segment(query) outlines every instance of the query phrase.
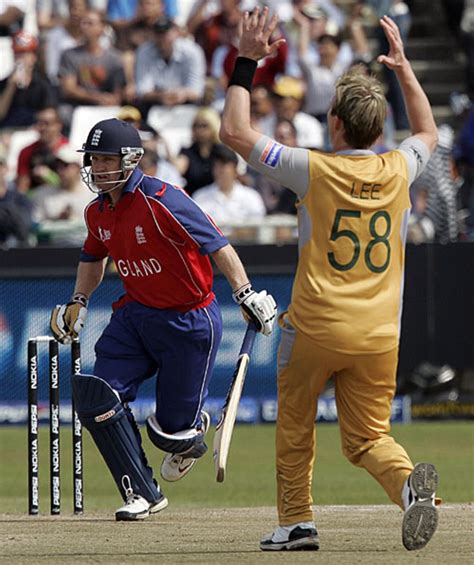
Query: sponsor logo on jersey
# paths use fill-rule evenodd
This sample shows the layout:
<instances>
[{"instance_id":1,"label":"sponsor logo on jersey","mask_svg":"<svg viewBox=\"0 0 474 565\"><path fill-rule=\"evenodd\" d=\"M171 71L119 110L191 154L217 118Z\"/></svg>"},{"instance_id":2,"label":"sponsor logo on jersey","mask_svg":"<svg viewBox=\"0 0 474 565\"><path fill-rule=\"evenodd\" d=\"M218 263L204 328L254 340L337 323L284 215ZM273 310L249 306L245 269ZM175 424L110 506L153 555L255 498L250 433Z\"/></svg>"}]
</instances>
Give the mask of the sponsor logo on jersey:
<instances>
[{"instance_id":1,"label":"sponsor logo on jersey","mask_svg":"<svg viewBox=\"0 0 474 565\"><path fill-rule=\"evenodd\" d=\"M152 258L134 260L124 259L118 259L116 262L117 269L122 277L142 277L151 276L155 274L159 274L162 270L159 262L156 258L150 257Z\"/></svg>"},{"instance_id":2,"label":"sponsor logo on jersey","mask_svg":"<svg viewBox=\"0 0 474 565\"><path fill-rule=\"evenodd\" d=\"M110 230L106 229L102 229L99 225L98 229L100 238L103 242L111 239L111 234Z\"/></svg>"},{"instance_id":3,"label":"sponsor logo on jersey","mask_svg":"<svg viewBox=\"0 0 474 565\"><path fill-rule=\"evenodd\" d=\"M282 152L283 146L278 143L273 141L269 141L260 156L259 161L265 165L271 168L275 168L278 164L281 152Z\"/></svg>"},{"instance_id":4,"label":"sponsor logo on jersey","mask_svg":"<svg viewBox=\"0 0 474 565\"><path fill-rule=\"evenodd\" d=\"M104 131L100 129L96 129L93 134L91 142L92 147L93 146L98 146L100 141L101 136L103 132Z\"/></svg>"},{"instance_id":5,"label":"sponsor logo on jersey","mask_svg":"<svg viewBox=\"0 0 474 565\"><path fill-rule=\"evenodd\" d=\"M147 243L147 241L145 237L143 227L139 225L138 224L135 228L135 232L136 240L139 245Z\"/></svg>"}]
</instances>

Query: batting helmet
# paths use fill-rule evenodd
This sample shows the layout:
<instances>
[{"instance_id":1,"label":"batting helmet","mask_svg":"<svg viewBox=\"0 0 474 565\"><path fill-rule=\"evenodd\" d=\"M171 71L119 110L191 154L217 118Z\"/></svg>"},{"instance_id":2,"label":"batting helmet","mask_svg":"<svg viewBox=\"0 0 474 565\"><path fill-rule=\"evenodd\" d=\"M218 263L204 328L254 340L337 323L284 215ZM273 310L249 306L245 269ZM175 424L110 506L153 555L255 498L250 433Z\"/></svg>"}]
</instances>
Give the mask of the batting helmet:
<instances>
[{"instance_id":1,"label":"batting helmet","mask_svg":"<svg viewBox=\"0 0 474 565\"><path fill-rule=\"evenodd\" d=\"M92 192L99 193L106 193L114 190L125 183L137 166L144 152L139 134L135 127L129 123L115 118L99 121L90 131L86 141L79 152L84 152L83 166L81 170L82 179ZM113 171L101 172L101 185L111 185L107 188L98 188L95 183L95 175L92 169L91 155L95 154L106 155L116 155L121 157L121 164L120 169ZM121 179L104 181L104 175L115 176L122 172Z\"/></svg>"}]
</instances>

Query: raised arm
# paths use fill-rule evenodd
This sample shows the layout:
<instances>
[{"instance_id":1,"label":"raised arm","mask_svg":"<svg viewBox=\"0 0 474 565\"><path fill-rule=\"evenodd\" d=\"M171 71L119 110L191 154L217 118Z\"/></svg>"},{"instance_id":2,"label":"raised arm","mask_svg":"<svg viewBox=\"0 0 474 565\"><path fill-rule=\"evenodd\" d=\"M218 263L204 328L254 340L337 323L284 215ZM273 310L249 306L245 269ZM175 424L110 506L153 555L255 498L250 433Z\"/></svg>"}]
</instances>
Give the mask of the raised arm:
<instances>
[{"instance_id":1,"label":"raised arm","mask_svg":"<svg viewBox=\"0 0 474 565\"><path fill-rule=\"evenodd\" d=\"M238 58L236 64L236 68L230 81L226 96L226 100L220 128L220 137L223 142L237 152L247 161L254 146L262 135L251 127L250 116L250 89L255 69L259 60L277 51L279 45L286 40L280 39L270 43L270 38L276 27L278 19L275 15L267 25L268 8L266 6L261 13L257 7L250 16L248 12L243 15L242 26L242 35L240 40Z\"/></svg>"},{"instance_id":2,"label":"raised arm","mask_svg":"<svg viewBox=\"0 0 474 565\"><path fill-rule=\"evenodd\" d=\"M404 52L403 43L397 25L387 15L380 20L381 25L389 43L389 54L378 56L378 62L383 64L395 72L402 91L412 134L422 140L432 152L436 148L438 137L437 128L429 101L418 80Z\"/></svg>"}]
</instances>

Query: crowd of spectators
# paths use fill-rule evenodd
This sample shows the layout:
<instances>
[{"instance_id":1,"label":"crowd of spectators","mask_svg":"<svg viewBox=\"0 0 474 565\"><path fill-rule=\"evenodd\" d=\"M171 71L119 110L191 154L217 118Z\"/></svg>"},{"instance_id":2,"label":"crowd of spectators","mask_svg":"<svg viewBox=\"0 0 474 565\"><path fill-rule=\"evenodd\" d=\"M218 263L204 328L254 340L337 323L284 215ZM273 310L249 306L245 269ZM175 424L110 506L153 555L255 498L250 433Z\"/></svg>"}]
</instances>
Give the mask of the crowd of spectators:
<instances>
[{"instance_id":1,"label":"crowd of spectators","mask_svg":"<svg viewBox=\"0 0 474 565\"><path fill-rule=\"evenodd\" d=\"M145 152L140 165L145 173L182 187L232 236L238 233L225 226L258 223L266 216L297 216L296 198L288 189L246 167L242 160L219 142L218 133L225 92L236 56L240 14L255 7L256 0L15 0L0 0L0 117L0 247L46 244L79 245L84 232L82 209L93 196L81 182L78 148L73 144L76 109L103 107L104 117L114 116L132 122L140 132ZM373 149L381 153L396 147L397 136L409 128L401 93L393 73L374 62L379 53L388 50L377 23L379 17L387 12L398 24L405 41L410 34L412 2L397 0L267 0L266 4L279 13L280 23L274 35L287 38L284 44L258 67L251 97L251 114L254 127L285 145L324 151L331 150L325 122L337 78L345 71L378 73L384 82L389 106L384 133ZM474 240L474 116L470 101L474 92L474 0L442 0L447 23L466 55L466 92L453 95L453 111L459 116L455 130L445 123L441 142L426 171L412 191L414 207L409 231L412 242ZM166 112L182 108L193 109L192 113L181 111L171 125L166 123Z\"/></svg>"}]
</instances>

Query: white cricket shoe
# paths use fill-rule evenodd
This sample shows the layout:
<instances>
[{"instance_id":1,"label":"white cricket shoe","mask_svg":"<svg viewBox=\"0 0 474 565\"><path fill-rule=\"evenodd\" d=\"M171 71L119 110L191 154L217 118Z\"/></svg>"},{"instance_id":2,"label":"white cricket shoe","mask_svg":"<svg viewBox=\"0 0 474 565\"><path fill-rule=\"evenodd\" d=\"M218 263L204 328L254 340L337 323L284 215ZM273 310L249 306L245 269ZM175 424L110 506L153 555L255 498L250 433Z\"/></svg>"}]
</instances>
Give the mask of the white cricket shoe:
<instances>
[{"instance_id":1,"label":"white cricket shoe","mask_svg":"<svg viewBox=\"0 0 474 565\"><path fill-rule=\"evenodd\" d=\"M197 459L190 457L185 457L185 454L177 454L167 453L163 459L160 471L161 477L165 480L171 482L177 481L185 476L191 470ZM203 410L201 413L202 427L203 433L206 434L209 428L211 419L209 414Z\"/></svg>"},{"instance_id":2,"label":"white cricket shoe","mask_svg":"<svg viewBox=\"0 0 474 565\"><path fill-rule=\"evenodd\" d=\"M313 522L302 522L288 526L279 526L271 533L263 537L260 543L260 549L264 551L272 551L291 550L295 551L310 550L319 550L319 539L317 530Z\"/></svg>"},{"instance_id":3,"label":"white cricket shoe","mask_svg":"<svg viewBox=\"0 0 474 565\"><path fill-rule=\"evenodd\" d=\"M405 506L405 512L402 525L402 539L404 547L408 550L415 550L423 548L430 540L435 533L438 523L438 513L435 504L435 493L438 483L438 474L433 464L429 463L418 463L411 473L405 486L403 495Z\"/></svg>"},{"instance_id":4,"label":"white cricket shoe","mask_svg":"<svg viewBox=\"0 0 474 565\"><path fill-rule=\"evenodd\" d=\"M115 517L116 521L129 521L142 520L146 518L151 514L156 513L164 509L168 506L168 499L161 493L158 501L150 503L144 498L142 496L132 493L127 499L124 505L115 512Z\"/></svg>"}]
</instances>

